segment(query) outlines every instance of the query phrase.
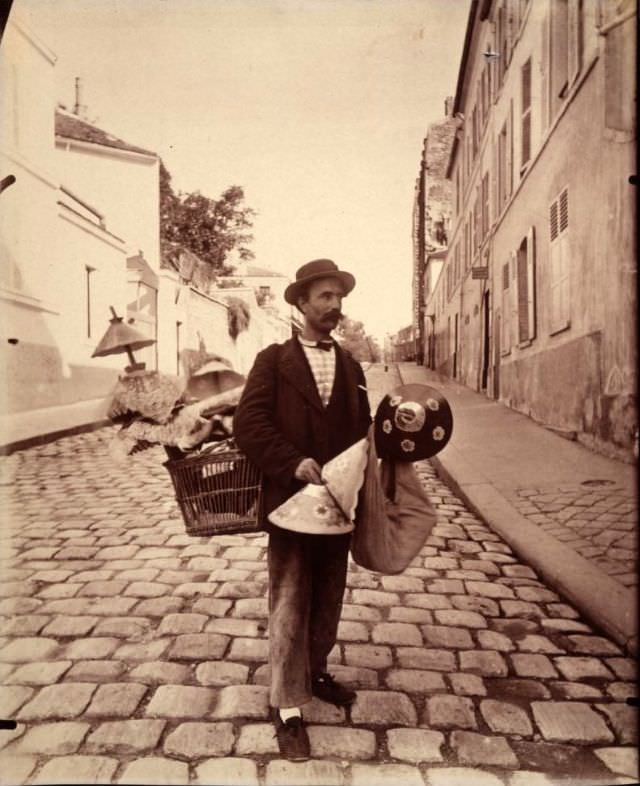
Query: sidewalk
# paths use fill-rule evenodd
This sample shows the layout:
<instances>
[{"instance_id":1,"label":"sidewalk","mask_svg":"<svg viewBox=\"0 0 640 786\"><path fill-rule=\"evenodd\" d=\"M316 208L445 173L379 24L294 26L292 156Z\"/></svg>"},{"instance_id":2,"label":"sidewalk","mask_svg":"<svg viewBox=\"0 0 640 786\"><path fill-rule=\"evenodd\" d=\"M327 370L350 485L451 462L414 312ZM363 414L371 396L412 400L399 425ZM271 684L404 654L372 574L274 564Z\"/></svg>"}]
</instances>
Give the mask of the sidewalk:
<instances>
[{"instance_id":1,"label":"sidewalk","mask_svg":"<svg viewBox=\"0 0 640 786\"><path fill-rule=\"evenodd\" d=\"M435 385L448 399L454 415L453 437L444 450L431 461L464 501L498 533L522 559L536 569L546 580L582 611L585 616L633 653L637 649L636 600L637 578L637 515L635 467L592 452L577 443L566 440L507 407L423 367L407 363L397 364L403 382Z\"/></svg>"}]
</instances>

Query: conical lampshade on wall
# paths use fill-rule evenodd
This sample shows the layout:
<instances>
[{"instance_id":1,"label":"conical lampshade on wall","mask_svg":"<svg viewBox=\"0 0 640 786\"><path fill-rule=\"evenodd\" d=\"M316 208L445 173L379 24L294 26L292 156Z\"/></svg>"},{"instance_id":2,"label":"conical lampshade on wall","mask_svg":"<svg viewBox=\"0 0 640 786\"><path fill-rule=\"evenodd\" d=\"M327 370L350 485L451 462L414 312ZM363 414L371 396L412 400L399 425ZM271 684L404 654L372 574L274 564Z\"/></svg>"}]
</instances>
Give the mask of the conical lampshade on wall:
<instances>
[{"instance_id":1,"label":"conical lampshade on wall","mask_svg":"<svg viewBox=\"0 0 640 786\"><path fill-rule=\"evenodd\" d=\"M121 353L127 353L131 366L127 367L127 371L144 369L144 363L136 363L132 351L156 344L156 339L146 337L141 333L123 322L123 317L117 316L114 307L109 307L113 315L109 327L91 356L97 357Z\"/></svg>"}]
</instances>

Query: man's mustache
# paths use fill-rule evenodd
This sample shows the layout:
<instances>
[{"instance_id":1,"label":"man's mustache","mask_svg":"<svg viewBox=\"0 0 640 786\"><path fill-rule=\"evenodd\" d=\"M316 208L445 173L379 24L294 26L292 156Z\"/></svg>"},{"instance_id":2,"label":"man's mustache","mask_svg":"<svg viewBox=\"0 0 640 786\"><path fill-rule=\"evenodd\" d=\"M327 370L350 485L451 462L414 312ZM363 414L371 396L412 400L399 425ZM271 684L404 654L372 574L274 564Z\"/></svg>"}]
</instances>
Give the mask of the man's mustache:
<instances>
[{"instance_id":1,"label":"man's mustache","mask_svg":"<svg viewBox=\"0 0 640 786\"><path fill-rule=\"evenodd\" d=\"M333 321L334 319L339 321L343 319L343 315L340 310L335 310L330 312L323 317L323 320L329 321Z\"/></svg>"}]
</instances>

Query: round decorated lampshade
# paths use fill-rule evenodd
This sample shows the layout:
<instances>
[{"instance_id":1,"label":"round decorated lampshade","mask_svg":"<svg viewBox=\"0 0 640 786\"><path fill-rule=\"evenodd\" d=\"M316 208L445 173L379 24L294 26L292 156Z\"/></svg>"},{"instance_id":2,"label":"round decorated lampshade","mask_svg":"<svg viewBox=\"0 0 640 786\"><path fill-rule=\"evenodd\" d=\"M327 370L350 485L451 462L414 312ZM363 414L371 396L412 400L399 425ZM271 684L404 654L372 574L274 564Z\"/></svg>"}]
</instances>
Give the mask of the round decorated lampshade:
<instances>
[{"instance_id":1,"label":"round decorated lampshade","mask_svg":"<svg viewBox=\"0 0 640 786\"><path fill-rule=\"evenodd\" d=\"M420 384L408 384L396 388L384 397L378 407L375 417L374 435L376 448L379 456L388 460L412 462L432 457L444 448L451 436L453 425L453 417L449 404L443 395L433 387Z\"/></svg>"}]
</instances>

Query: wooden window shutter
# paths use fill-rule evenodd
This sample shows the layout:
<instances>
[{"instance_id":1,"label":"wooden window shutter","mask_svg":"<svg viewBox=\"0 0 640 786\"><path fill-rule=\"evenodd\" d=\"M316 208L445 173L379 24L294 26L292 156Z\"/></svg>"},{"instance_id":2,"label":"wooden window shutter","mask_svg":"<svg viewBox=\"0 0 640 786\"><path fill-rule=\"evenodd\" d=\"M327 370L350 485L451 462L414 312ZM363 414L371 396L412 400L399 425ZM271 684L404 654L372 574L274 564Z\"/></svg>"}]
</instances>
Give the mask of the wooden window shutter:
<instances>
[{"instance_id":1,"label":"wooden window shutter","mask_svg":"<svg viewBox=\"0 0 640 786\"><path fill-rule=\"evenodd\" d=\"M583 47L583 27L582 10L583 0L569 0L568 15L568 74L569 84L573 83L580 71L582 65Z\"/></svg>"},{"instance_id":2,"label":"wooden window shutter","mask_svg":"<svg viewBox=\"0 0 640 786\"><path fill-rule=\"evenodd\" d=\"M502 305L501 309L502 313L501 326L502 330L501 343L501 354L508 354L511 349L511 336L510 327L511 323L510 292L509 281L510 277L509 262L502 265L502 295L501 299Z\"/></svg>"},{"instance_id":3,"label":"wooden window shutter","mask_svg":"<svg viewBox=\"0 0 640 786\"><path fill-rule=\"evenodd\" d=\"M528 339L533 340L536 336L536 265L535 230L532 225L527 235L527 289L528 301L527 305L528 317Z\"/></svg>"},{"instance_id":4,"label":"wooden window shutter","mask_svg":"<svg viewBox=\"0 0 640 786\"><path fill-rule=\"evenodd\" d=\"M531 60L529 59L522 68L521 88L522 94L522 111L521 134L521 168L529 161L531 154Z\"/></svg>"},{"instance_id":5,"label":"wooden window shutter","mask_svg":"<svg viewBox=\"0 0 640 786\"><path fill-rule=\"evenodd\" d=\"M528 282L529 284L527 265L527 243L525 239L521 245L517 253L517 303L518 325L518 343L526 342L530 338L529 331L529 307Z\"/></svg>"},{"instance_id":6,"label":"wooden window shutter","mask_svg":"<svg viewBox=\"0 0 640 786\"><path fill-rule=\"evenodd\" d=\"M570 326L570 271L569 220L568 192L565 188L550 207L550 277L551 333L557 332Z\"/></svg>"}]
</instances>

